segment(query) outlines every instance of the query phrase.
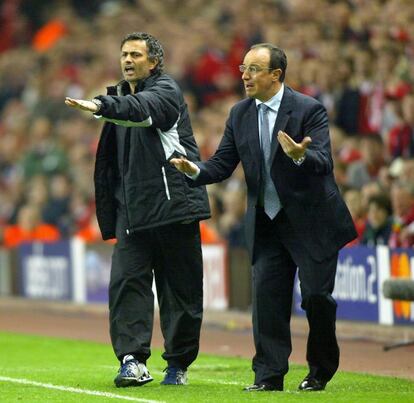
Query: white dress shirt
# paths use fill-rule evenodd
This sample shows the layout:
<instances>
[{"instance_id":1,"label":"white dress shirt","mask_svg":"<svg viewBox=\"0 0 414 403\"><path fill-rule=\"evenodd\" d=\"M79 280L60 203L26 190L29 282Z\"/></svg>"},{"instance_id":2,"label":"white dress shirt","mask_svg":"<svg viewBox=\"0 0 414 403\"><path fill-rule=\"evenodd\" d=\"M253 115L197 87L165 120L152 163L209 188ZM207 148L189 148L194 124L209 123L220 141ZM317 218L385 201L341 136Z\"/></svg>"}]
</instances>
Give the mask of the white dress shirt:
<instances>
[{"instance_id":1,"label":"white dress shirt","mask_svg":"<svg viewBox=\"0 0 414 403\"><path fill-rule=\"evenodd\" d=\"M272 144L272 136L274 127L277 117L278 112L284 92L284 84L282 83L280 90L270 99L264 103L268 107L269 109L267 114L269 127L270 137L271 135L270 141ZM260 144L261 142L261 126L260 117L258 113L258 118L259 132ZM259 105L263 103L263 102L257 99L256 100L256 105L259 109Z\"/></svg>"}]
</instances>

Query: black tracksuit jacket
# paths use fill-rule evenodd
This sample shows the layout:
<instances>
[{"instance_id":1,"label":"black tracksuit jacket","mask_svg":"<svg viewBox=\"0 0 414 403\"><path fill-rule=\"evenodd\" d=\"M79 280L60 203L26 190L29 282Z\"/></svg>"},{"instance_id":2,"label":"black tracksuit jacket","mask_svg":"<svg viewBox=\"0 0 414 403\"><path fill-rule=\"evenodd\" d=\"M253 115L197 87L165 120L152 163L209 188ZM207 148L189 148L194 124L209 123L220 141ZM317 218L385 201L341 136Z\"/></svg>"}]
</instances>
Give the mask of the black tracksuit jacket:
<instances>
[{"instance_id":1,"label":"black tracksuit jacket","mask_svg":"<svg viewBox=\"0 0 414 403\"><path fill-rule=\"evenodd\" d=\"M116 86L107 88L108 95L95 97L103 102L97 117L105 121L98 146L94 175L97 216L103 239L115 238L116 218L120 207L124 210L127 224L124 232L130 234L136 231L189 220L199 220L209 218L210 214L207 193L205 187L189 188L184 176L168 162L172 157L183 155L193 162L201 159L193 134L188 112L181 90L173 79L164 73L146 78L138 83L136 94L130 94L128 82L122 81Z\"/></svg>"}]
</instances>

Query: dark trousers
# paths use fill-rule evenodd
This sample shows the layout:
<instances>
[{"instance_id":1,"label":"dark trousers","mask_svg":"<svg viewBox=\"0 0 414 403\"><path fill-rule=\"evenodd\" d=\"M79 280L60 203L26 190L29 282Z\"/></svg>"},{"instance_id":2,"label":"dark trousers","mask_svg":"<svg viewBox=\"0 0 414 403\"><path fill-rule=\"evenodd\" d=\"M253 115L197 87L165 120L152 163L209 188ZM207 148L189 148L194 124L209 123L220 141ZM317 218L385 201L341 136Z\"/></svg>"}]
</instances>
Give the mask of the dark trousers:
<instances>
[{"instance_id":1,"label":"dark trousers","mask_svg":"<svg viewBox=\"0 0 414 403\"><path fill-rule=\"evenodd\" d=\"M255 383L267 382L283 389L283 377L288 371L288 359L292 349L291 342L290 323L295 272L298 266L302 300L302 306L305 310L310 328L307 345L307 358L311 374L326 382L331 379L339 366L339 349L335 335L336 303L331 295L333 291L338 253L323 262L314 261L300 242L283 209L272 222L264 213L262 209L257 209L256 221L255 254L256 258L253 268L253 325L256 353L253 359L253 369L255 373Z\"/></svg>"},{"instance_id":2,"label":"dark trousers","mask_svg":"<svg viewBox=\"0 0 414 403\"><path fill-rule=\"evenodd\" d=\"M177 223L141 231L128 235L117 229L117 243L114 248L109 289L110 333L115 355L121 360L125 354L134 354L138 360L145 363L150 355L150 346L153 328L154 296L152 291L153 275L155 279L160 312L161 329L164 337L164 349L163 357L170 365L186 368L194 361L198 353L203 307L203 277L201 243L198 220L188 224ZM118 228L125 228L120 224Z\"/></svg>"}]
</instances>

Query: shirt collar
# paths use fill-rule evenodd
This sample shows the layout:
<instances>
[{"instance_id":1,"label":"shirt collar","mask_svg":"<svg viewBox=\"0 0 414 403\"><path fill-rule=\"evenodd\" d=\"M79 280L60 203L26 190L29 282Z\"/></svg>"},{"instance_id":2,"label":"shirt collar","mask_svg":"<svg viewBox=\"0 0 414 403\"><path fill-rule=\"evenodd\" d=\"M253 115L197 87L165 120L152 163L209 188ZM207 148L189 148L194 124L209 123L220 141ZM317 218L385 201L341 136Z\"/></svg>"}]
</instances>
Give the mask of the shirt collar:
<instances>
[{"instance_id":1,"label":"shirt collar","mask_svg":"<svg viewBox=\"0 0 414 403\"><path fill-rule=\"evenodd\" d=\"M275 112L277 113L284 93L284 84L282 83L281 87L277 93L274 96L264 103L266 105ZM259 105L263 103L263 102L257 99L256 100L256 106L259 107Z\"/></svg>"}]
</instances>

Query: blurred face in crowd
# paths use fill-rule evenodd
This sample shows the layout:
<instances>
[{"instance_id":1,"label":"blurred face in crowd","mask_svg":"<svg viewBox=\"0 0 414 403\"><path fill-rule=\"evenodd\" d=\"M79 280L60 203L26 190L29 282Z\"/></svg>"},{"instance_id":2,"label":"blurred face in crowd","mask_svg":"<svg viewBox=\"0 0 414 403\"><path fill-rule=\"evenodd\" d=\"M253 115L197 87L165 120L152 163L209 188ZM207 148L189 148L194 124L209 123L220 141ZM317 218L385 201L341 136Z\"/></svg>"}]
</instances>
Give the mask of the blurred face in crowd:
<instances>
[{"instance_id":1,"label":"blurred face in crowd","mask_svg":"<svg viewBox=\"0 0 414 403\"><path fill-rule=\"evenodd\" d=\"M383 207L376 203L373 202L369 204L368 208L367 217L369 222L374 229L377 229L383 226L387 220L388 216L388 214L387 210L383 208Z\"/></svg>"},{"instance_id":2,"label":"blurred face in crowd","mask_svg":"<svg viewBox=\"0 0 414 403\"><path fill-rule=\"evenodd\" d=\"M363 161L368 165L375 166L382 162L384 153L383 144L379 141L369 137L369 134L368 136L361 138L360 149L362 156Z\"/></svg>"},{"instance_id":3,"label":"blurred face in crowd","mask_svg":"<svg viewBox=\"0 0 414 403\"><path fill-rule=\"evenodd\" d=\"M397 183L391 187L391 201L394 214L398 217L403 217L409 213L414 206L414 195L410 191L408 187Z\"/></svg>"},{"instance_id":4,"label":"blurred face in crowd","mask_svg":"<svg viewBox=\"0 0 414 403\"><path fill-rule=\"evenodd\" d=\"M18 214L17 221L18 225L25 231L31 231L37 226L41 223L40 211L37 207L29 205L24 205L20 210Z\"/></svg>"},{"instance_id":5,"label":"blurred face in crowd","mask_svg":"<svg viewBox=\"0 0 414 403\"><path fill-rule=\"evenodd\" d=\"M137 82L142 79L149 77L153 68L157 65L157 61L151 61L148 59L147 46L145 41L141 40L132 40L124 43L121 50L121 58L120 58L122 73L125 79L130 85L133 91Z\"/></svg>"},{"instance_id":6,"label":"blurred face in crowd","mask_svg":"<svg viewBox=\"0 0 414 403\"><path fill-rule=\"evenodd\" d=\"M275 95L281 87L281 83L279 82L279 78L283 70L279 69L269 70L270 58L270 51L265 48L256 48L249 51L246 55L243 61L243 65L245 69L242 75L242 79L244 83L245 90L248 97L257 99L263 102L267 101Z\"/></svg>"},{"instance_id":7,"label":"blurred face in crowd","mask_svg":"<svg viewBox=\"0 0 414 403\"><path fill-rule=\"evenodd\" d=\"M363 212L363 210L361 196L360 192L357 190L353 190L353 189L345 192L344 197L345 202L350 212L353 219L355 220L362 216Z\"/></svg>"},{"instance_id":8,"label":"blurred face in crowd","mask_svg":"<svg viewBox=\"0 0 414 403\"><path fill-rule=\"evenodd\" d=\"M371 197L377 195L381 193L381 188L378 182L369 182L363 186L361 190L361 192L362 204L363 208L368 208L369 200Z\"/></svg>"},{"instance_id":9,"label":"blurred face in crowd","mask_svg":"<svg viewBox=\"0 0 414 403\"><path fill-rule=\"evenodd\" d=\"M400 175L400 179L407 182L408 183L414 183L414 159L407 159L409 160L404 160L401 174Z\"/></svg>"}]
</instances>

